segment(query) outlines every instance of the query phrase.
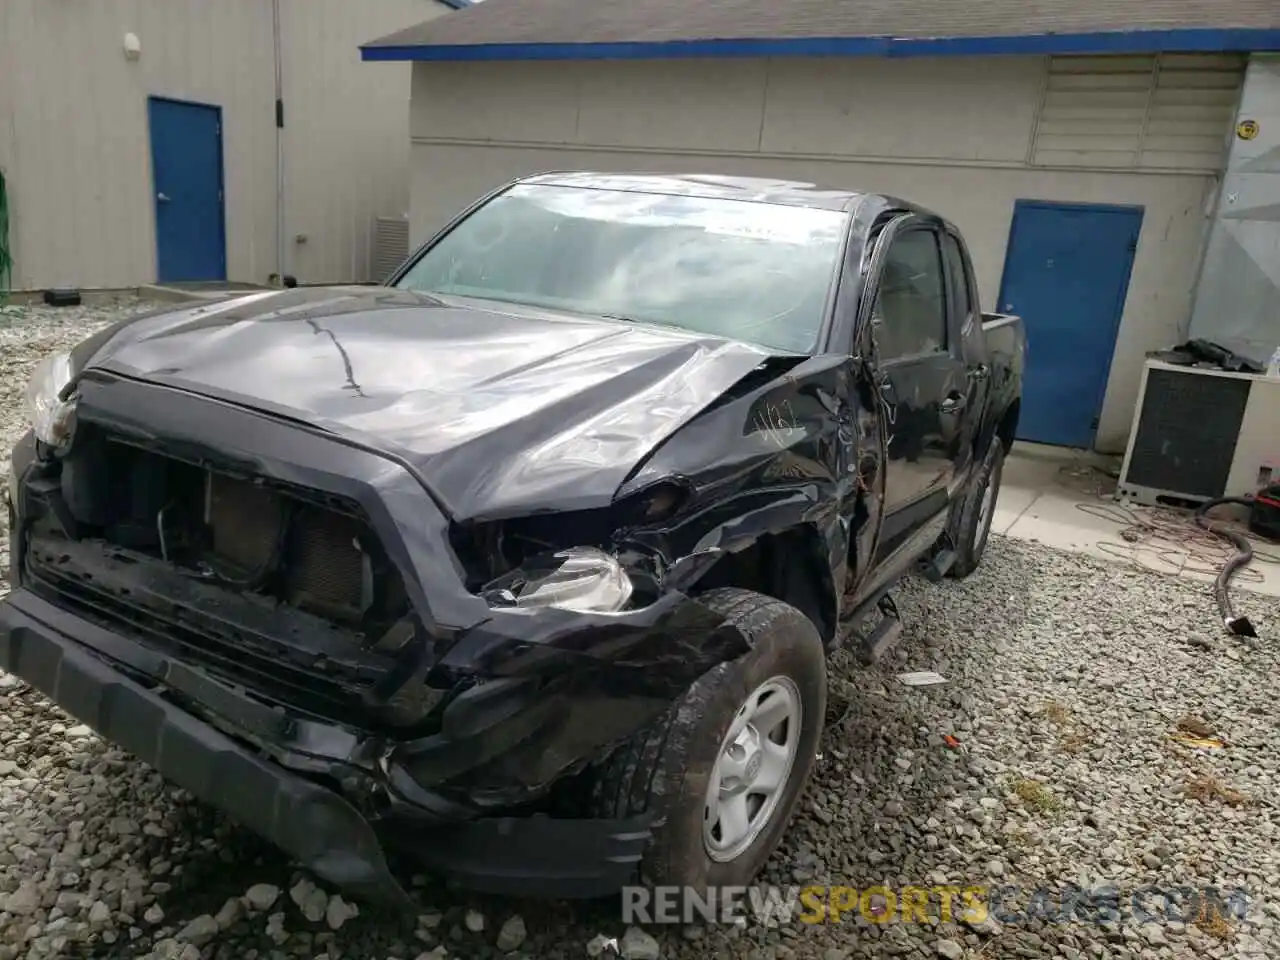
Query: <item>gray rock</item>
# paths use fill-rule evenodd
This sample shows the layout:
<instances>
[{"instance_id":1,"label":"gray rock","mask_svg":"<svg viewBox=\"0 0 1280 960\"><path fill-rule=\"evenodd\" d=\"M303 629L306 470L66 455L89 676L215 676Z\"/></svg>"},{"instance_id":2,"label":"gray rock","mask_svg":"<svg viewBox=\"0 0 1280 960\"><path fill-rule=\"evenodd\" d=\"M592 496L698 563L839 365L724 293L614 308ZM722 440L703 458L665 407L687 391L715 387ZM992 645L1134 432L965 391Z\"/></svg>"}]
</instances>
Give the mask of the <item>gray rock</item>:
<instances>
[{"instance_id":1,"label":"gray rock","mask_svg":"<svg viewBox=\"0 0 1280 960\"><path fill-rule=\"evenodd\" d=\"M988 915L979 919L975 918L975 922L967 922L967 926L976 933L986 937L994 936L1000 933L1002 929L1001 924L993 917Z\"/></svg>"},{"instance_id":2,"label":"gray rock","mask_svg":"<svg viewBox=\"0 0 1280 960\"><path fill-rule=\"evenodd\" d=\"M348 903L339 895L335 895L328 900L325 916L326 922L330 929L337 931L349 920L359 916L359 908L354 904Z\"/></svg>"},{"instance_id":3,"label":"gray rock","mask_svg":"<svg viewBox=\"0 0 1280 960\"><path fill-rule=\"evenodd\" d=\"M4 909L8 912L20 916L28 916L36 912L41 905L42 897L39 889L33 881L23 881L13 893L9 894L4 903Z\"/></svg>"},{"instance_id":4,"label":"gray rock","mask_svg":"<svg viewBox=\"0 0 1280 960\"><path fill-rule=\"evenodd\" d=\"M158 941L154 944L151 956L157 960L186 960L184 954L187 948L194 946L190 944L184 944L172 938L167 938ZM199 956L198 948L195 955Z\"/></svg>"},{"instance_id":5,"label":"gray rock","mask_svg":"<svg viewBox=\"0 0 1280 960\"><path fill-rule=\"evenodd\" d=\"M325 919L329 898L325 891L316 886L311 880L304 878L296 883L290 891L290 897L304 917L311 923L317 923Z\"/></svg>"},{"instance_id":6,"label":"gray rock","mask_svg":"<svg viewBox=\"0 0 1280 960\"><path fill-rule=\"evenodd\" d=\"M276 902L280 895L280 888L269 884L255 884L248 889L243 897L247 908L257 912L263 912L270 909Z\"/></svg>"},{"instance_id":7,"label":"gray rock","mask_svg":"<svg viewBox=\"0 0 1280 960\"><path fill-rule=\"evenodd\" d=\"M108 824L108 831L116 836L127 837L135 835L139 830L138 824L134 821L126 817L113 817Z\"/></svg>"},{"instance_id":8,"label":"gray rock","mask_svg":"<svg viewBox=\"0 0 1280 960\"><path fill-rule=\"evenodd\" d=\"M505 921L499 932L496 942L497 948L503 952L510 952L520 948L527 936L526 926L521 916L514 915Z\"/></svg>"},{"instance_id":9,"label":"gray rock","mask_svg":"<svg viewBox=\"0 0 1280 960\"><path fill-rule=\"evenodd\" d=\"M110 921L111 917L111 910L106 904L97 899L90 907L87 916L89 922L95 924L104 924Z\"/></svg>"},{"instance_id":10,"label":"gray rock","mask_svg":"<svg viewBox=\"0 0 1280 960\"><path fill-rule=\"evenodd\" d=\"M290 938L285 926L285 912L276 912L268 916L265 933L270 940L278 945L282 945Z\"/></svg>"},{"instance_id":11,"label":"gray rock","mask_svg":"<svg viewBox=\"0 0 1280 960\"><path fill-rule=\"evenodd\" d=\"M586 952L588 956L594 958L604 956L608 950L608 955L614 955L619 949L618 938L607 937L603 934L598 934L586 943Z\"/></svg>"},{"instance_id":12,"label":"gray rock","mask_svg":"<svg viewBox=\"0 0 1280 960\"><path fill-rule=\"evenodd\" d=\"M244 902L239 898L232 897L226 901L215 917L219 929L224 931L229 929L245 917L246 910Z\"/></svg>"},{"instance_id":13,"label":"gray rock","mask_svg":"<svg viewBox=\"0 0 1280 960\"><path fill-rule=\"evenodd\" d=\"M199 946L203 946L212 940L219 933L219 925L213 916L205 914L197 917L187 923L176 936L177 940Z\"/></svg>"},{"instance_id":14,"label":"gray rock","mask_svg":"<svg viewBox=\"0 0 1280 960\"><path fill-rule=\"evenodd\" d=\"M465 915L464 919L464 923L467 929L473 933L479 933L483 931L485 927L485 917L479 911L473 910L468 910Z\"/></svg>"},{"instance_id":15,"label":"gray rock","mask_svg":"<svg viewBox=\"0 0 1280 960\"><path fill-rule=\"evenodd\" d=\"M960 944L953 940L944 938L937 941L934 946L935 952L948 960L962 960L965 954L964 948Z\"/></svg>"},{"instance_id":16,"label":"gray rock","mask_svg":"<svg viewBox=\"0 0 1280 960\"><path fill-rule=\"evenodd\" d=\"M620 952L623 960L658 960L661 953L659 945L655 938L640 928L632 926L627 928L620 942Z\"/></svg>"}]
</instances>

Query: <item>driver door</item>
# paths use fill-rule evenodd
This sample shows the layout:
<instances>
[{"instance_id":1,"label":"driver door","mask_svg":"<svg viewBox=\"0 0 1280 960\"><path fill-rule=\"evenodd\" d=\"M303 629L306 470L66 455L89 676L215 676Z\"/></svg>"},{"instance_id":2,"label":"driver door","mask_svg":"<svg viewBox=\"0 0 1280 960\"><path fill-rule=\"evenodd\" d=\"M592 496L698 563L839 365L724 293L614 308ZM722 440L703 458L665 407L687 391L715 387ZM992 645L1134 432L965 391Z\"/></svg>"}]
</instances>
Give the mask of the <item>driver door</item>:
<instances>
[{"instance_id":1,"label":"driver door","mask_svg":"<svg viewBox=\"0 0 1280 960\"><path fill-rule=\"evenodd\" d=\"M956 435L966 421L970 385L950 327L950 293L944 261L941 224L928 218L910 216L880 240L888 245L880 261L880 271L869 291L875 297L871 311L874 348L882 393L886 402L889 435L885 495L885 516L876 557L882 561L899 552L913 554L927 547L943 531L955 472Z\"/></svg>"}]
</instances>

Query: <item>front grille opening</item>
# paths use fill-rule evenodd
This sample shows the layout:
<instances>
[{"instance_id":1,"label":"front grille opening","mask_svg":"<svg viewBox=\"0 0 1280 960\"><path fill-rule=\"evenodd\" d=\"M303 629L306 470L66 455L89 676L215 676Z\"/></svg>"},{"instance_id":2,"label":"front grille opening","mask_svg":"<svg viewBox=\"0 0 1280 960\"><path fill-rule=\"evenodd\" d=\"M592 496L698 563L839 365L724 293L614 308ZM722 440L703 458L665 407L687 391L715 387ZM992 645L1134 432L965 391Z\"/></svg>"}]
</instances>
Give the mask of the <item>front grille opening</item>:
<instances>
[{"instance_id":1,"label":"front grille opening","mask_svg":"<svg viewBox=\"0 0 1280 960\"><path fill-rule=\"evenodd\" d=\"M405 650L387 648L386 637L402 635L412 613L402 580L357 504L321 492L210 466L138 446L83 424L48 502L59 504L34 515L22 561L32 589L61 607L210 672L212 676L266 700L363 729L405 732L422 718L402 718L380 705L379 687Z\"/></svg>"},{"instance_id":2,"label":"front grille opening","mask_svg":"<svg viewBox=\"0 0 1280 960\"><path fill-rule=\"evenodd\" d=\"M85 534L169 564L238 593L258 595L332 621L375 640L408 612L408 602L401 578L356 505L328 495L248 476L237 476L156 453L98 433L84 440L64 465L61 490L71 512L86 527Z\"/></svg>"}]
</instances>

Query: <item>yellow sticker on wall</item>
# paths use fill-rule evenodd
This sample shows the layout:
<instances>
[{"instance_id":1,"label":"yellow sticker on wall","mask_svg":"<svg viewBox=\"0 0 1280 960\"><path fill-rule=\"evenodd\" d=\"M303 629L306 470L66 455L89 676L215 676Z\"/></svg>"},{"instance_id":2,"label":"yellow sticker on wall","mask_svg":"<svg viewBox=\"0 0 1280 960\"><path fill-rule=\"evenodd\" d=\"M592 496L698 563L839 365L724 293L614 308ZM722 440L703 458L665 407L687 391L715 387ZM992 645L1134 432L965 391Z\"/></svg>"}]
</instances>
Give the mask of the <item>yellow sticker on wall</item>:
<instances>
[{"instance_id":1,"label":"yellow sticker on wall","mask_svg":"<svg viewBox=\"0 0 1280 960\"><path fill-rule=\"evenodd\" d=\"M1259 132L1259 124L1253 120L1243 120L1238 125L1236 129L1237 136L1241 139L1246 141L1255 139Z\"/></svg>"}]
</instances>

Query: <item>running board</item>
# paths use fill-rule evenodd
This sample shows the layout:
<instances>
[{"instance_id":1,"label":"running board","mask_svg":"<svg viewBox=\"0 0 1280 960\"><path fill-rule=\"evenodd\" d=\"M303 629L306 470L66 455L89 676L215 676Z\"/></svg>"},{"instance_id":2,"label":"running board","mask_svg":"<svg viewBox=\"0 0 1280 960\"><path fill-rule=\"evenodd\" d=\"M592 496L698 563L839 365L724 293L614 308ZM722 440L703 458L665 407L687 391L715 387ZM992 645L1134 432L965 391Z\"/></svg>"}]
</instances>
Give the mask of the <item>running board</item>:
<instances>
[{"instance_id":1,"label":"running board","mask_svg":"<svg viewBox=\"0 0 1280 960\"><path fill-rule=\"evenodd\" d=\"M903 626L896 605L891 597L886 594L876 604L881 617L872 630L861 639L858 651L859 658L865 666L871 666L878 662L888 650L892 648L902 636Z\"/></svg>"}]
</instances>

